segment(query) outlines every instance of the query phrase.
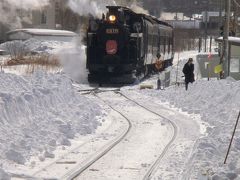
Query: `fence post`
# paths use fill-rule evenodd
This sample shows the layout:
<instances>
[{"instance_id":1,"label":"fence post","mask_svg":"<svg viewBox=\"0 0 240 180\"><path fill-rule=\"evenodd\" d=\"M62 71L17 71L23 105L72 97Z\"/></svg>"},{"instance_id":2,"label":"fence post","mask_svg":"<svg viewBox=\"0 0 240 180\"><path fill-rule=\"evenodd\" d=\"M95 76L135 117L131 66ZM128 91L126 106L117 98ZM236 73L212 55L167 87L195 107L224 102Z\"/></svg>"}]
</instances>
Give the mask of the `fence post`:
<instances>
[{"instance_id":1,"label":"fence post","mask_svg":"<svg viewBox=\"0 0 240 180\"><path fill-rule=\"evenodd\" d=\"M201 52L202 44L202 38L200 36L199 41L199 54Z\"/></svg>"},{"instance_id":2,"label":"fence post","mask_svg":"<svg viewBox=\"0 0 240 180\"><path fill-rule=\"evenodd\" d=\"M212 51L212 35L210 38L210 54Z\"/></svg>"},{"instance_id":3,"label":"fence post","mask_svg":"<svg viewBox=\"0 0 240 180\"><path fill-rule=\"evenodd\" d=\"M227 159L230 152L230 151L232 144L232 143L236 130L239 120L240 116L240 110L238 116L238 117L235 125L233 133L231 139L228 149L224 162L225 165L227 160Z\"/></svg>"},{"instance_id":4,"label":"fence post","mask_svg":"<svg viewBox=\"0 0 240 180\"><path fill-rule=\"evenodd\" d=\"M177 64L176 77L176 85L178 85L178 78L179 64L180 52L178 50L178 60Z\"/></svg>"}]
</instances>

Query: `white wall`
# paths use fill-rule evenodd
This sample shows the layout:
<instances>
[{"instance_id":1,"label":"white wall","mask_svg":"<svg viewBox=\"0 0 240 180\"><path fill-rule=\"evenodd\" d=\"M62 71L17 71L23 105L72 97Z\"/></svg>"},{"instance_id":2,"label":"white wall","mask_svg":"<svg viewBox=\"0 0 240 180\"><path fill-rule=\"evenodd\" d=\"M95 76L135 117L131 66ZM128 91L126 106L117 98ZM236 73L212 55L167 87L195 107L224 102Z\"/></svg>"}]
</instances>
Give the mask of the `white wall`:
<instances>
[{"instance_id":1,"label":"white wall","mask_svg":"<svg viewBox=\"0 0 240 180\"><path fill-rule=\"evenodd\" d=\"M55 14L55 1L53 0L51 1L51 5L46 7L41 10L35 11L33 11L32 16L33 23L32 24L34 28L39 28L52 29L56 29ZM44 24L41 22L42 18L42 13L44 12L45 14L47 19L46 20L46 24Z\"/></svg>"},{"instance_id":2,"label":"white wall","mask_svg":"<svg viewBox=\"0 0 240 180\"><path fill-rule=\"evenodd\" d=\"M230 67L230 75L235 78L235 79L240 80L240 46L231 45L231 52Z\"/></svg>"}]
</instances>

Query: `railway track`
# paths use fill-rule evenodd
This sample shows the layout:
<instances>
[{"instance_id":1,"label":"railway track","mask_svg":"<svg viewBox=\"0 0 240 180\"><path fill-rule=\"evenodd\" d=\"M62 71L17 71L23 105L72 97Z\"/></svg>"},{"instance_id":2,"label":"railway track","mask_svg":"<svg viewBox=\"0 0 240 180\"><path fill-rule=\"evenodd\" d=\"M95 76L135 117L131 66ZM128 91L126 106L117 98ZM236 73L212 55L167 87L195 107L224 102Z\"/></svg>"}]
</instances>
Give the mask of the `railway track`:
<instances>
[{"instance_id":1,"label":"railway track","mask_svg":"<svg viewBox=\"0 0 240 180\"><path fill-rule=\"evenodd\" d=\"M105 151L102 153L95 159L90 162L86 165L81 170L77 172L72 176L67 179L74 179L81 175L84 172L92 165L99 160L104 156L122 141L127 135L130 131L132 127L132 124L130 119L120 111L115 108L107 102L97 95L100 93L112 91L118 94L122 97L132 102L155 115L164 119L170 123L172 127L174 132L172 137L161 153L156 160L150 167L143 178L143 180L150 180L155 171L158 167L161 161L165 155L168 151L171 145L172 145L176 138L178 133L178 129L176 124L174 122L160 114L143 105L120 92L120 89L105 90L96 88L88 91L83 90L78 92L84 92L84 94L92 94L100 99L106 104L113 110L121 115L129 123L129 127L127 131L122 138L121 138L113 144Z\"/></svg>"},{"instance_id":2,"label":"railway track","mask_svg":"<svg viewBox=\"0 0 240 180\"><path fill-rule=\"evenodd\" d=\"M120 143L127 135L130 131L132 127L132 124L130 120L122 113L109 104L98 96L97 95L97 93L94 93L92 94L100 99L106 104L113 110L118 113L127 121L129 126L128 127L126 132L117 140L113 143L106 149L95 158L91 161L89 162L85 165L78 171L72 174L65 179L70 180L71 180L76 178L82 174L85 171L92 165L100 159L105 155L112 149ZM92 90L91 89L89 93L96 91L96 89ZM101 92L103 91L99 91L97 92Z\"/></svg>"},{"instance_id":3,"label":"railway track","mask_svg":"<svg viewBox=\"0 0 240 180\"><path fill-rule=\"evenodd\" d=\"M171 139L157 159L151 166L144 177L143 180L150 180L154 172L157 168L160 163L160 162L169 149L171 145L172 145L175 140L177 136L178 130L177 126L174 122L160 114L150 109L136 101L119 92L120 95L124 97L130 101L134 102L134 103L148 111L166 120L170 123L174 130L174 133Z\"/></svg>"}]
</instances>

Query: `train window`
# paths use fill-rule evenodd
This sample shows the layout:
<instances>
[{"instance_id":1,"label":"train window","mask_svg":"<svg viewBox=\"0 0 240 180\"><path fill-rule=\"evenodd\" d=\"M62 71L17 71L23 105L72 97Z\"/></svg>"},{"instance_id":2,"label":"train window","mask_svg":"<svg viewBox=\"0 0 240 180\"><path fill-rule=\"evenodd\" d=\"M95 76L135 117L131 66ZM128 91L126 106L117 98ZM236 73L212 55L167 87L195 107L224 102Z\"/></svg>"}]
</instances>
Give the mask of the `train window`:
<instances>
[{"instance_id":1,"label":"train window","mask_svg":"<svg viewBox=\"0 0 240 180\"><path fill-rule=\"evenodd\" d=\"M148 45L150 45L151 39L151 34L148 34Z\"/></svg>"},{"instance_id":2,"label":"train window","mask_svg":"<svg viewBox=\"0 0 240 180\"><path fill-rule=\"evenodd\" d=\"M88 46L90 47L92 44L92 35L88 34Z\"/></svg>"},{"instance_id":3,"label":"train window","mask_svg":"<svg viewBox=\"0 0 240 180\"><path fill-rule=\"evenodd\" d=\"M161 37L159 33L158 45L160 46L158 46L160 49L161 43Z\"/></svg>"},{"instance_id":4,"label":"train window","mask_svg":"<svg viewBox=\"0 0 240 180\"><path fill-rule=\"evenodd\" d=\"M164 36L161 36L161 45L164 45Z\"/></svg>"},{"instance_id":5,"label":"train window","mask_svg":"<svg viewBox=\"0 0 240 180\"><path fill-rule=\"evenodd\" d=\"M160 36L158 34L157 39L157 46L159 49L160 45Z\"/></svg>"},{"instance_id":6,"label":"train window","mask_svg":"<svg viewBox=\"0 0 240 180\"><path fill-rule=\"evenodd\" d=\"M148 45L152 45L152 34L150 34L148 35L149 39L148 37L149 42L148 40Z\"/></svg>"},{"instance_id":7,"label":"train window","mask_svg":"<svg viewBox=\"0 0 240 180\"><path fill-rule=\"evenodd\" d=\"M168 37L169 38L169 42L168 45L169 49L168 51L170 54L171 49L170 45L171 43L171 39L172 38Z\"/></svg>"},{"instance_id":8,"label":"train window","mask_svg":"<svg viewBox=\"0 0 240 180\"><path fill-rule=\"evenodd\" d=\"M165 55L166 49L166 36L164 36L163 39L164 52Z\"/></svg>"},{"instance_id":9,"label":"train window","mask_svg":"<svg viewBox=\"0 0 240 180\"><path fill-rule=\"evenodd\" d=\"M155 37L155 46L158 47L159 47L158 36L157 34Z\"/></svg>"},{"instance_id":10,"label":"train window","mask_svg":"<svg viewBox=\"0 0 240 180\"><path fill-rule=\"evenodd\" d=\"M155 35L154 39L155 43L154 41L154 46L157 47L158 43L157 39L157 35Z\"/></svg>"},{"instance_id":11,"label":"train window","mask_svg":"<svg viewBox=\"0 0 240 180\"><path fill-rule=\"evenodd\" d=\"M127 24L129 24L130 19L130 15L127 14L125 17Z\"/></svg>"},{"instance_id":12,"label":"train window","mask_svg":"<svg viewBox=\"0 0 240 180\"><path fill-rule=\"evenodd\" d=\"M142 27L140 22L135 22L133 25L133 27L134 31L138 33L142 31Z\"/></svg>"},{"instance_id":13,"label":"train window","mask_svg":"<svg viewBox=\"0 0 240 180\"><path fill-rule=\"evenodd\" d=\"M153 45L155 48L156 45L156 41L157 43L156 39L156 35L154 33L153 38Z\"/></svg>"},{"instance_id":14,"label":"train window","mask_svg":"<svg viewBox=\"0 0 240 180\"><path fill-rule=\"evenodd\" d=\"M166 51L164 52L168 53L169 49L169 42L168 44L169 39L167 35L165 38L166 38L165 44L166 48Z\"/></svg>"},{"instance_id":15,"label":"train window","mask_svg":"<svg viewBox=\"0 0 240 180\"><path fill-rule=\"evenodd\" d=\"M160 53L164 52L163 51L163 49L161 48L163 48L162 44L163 46L163 38L162 40L163 37L161 35L159 41L160 45L159 43Z\"/></svg>"},{"instance_id":16,"label":"train window","mask_svg":"<svg viewBox=\"0 0 240 180\"><path fill-rule=\"evenodd\" d=\"M97 31L99 27L98 23L95 21L97 20L91 19L89 21L89 27L90 29L89 30L93 32Z\"/></svg>"}]
</instances>

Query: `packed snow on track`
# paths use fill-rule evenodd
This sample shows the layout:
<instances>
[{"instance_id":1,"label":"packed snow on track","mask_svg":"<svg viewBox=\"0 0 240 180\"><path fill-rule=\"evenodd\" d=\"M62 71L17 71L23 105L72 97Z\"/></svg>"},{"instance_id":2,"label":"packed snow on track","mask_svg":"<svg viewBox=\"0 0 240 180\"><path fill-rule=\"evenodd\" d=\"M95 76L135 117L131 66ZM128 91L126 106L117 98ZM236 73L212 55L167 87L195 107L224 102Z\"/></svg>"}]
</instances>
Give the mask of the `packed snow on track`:
<instances>
[{"instance_id":1,"label":"packed snow on track","mask_svg":"<svg viewBox=\"0 0 240 180\"><path fill-rule=\"evenodd\" d=\"M31 53L37 53L54 54L58 53L59 49L63 48L64 46L68 47L73 43L66 41L49 40L45 40L45 41L33 38L31 38L25 41L16 40L14 41L9 41L2 44L0 44L0 49L5 50L7 54L8 53L14 53L10 51L13 49L13 48L22 50L22 47L24 47L24 51Z\"/></svg>"},{"instance_id":2,"label":"packed snow on track","mask_svg":"<svg viewBox=\"0 0 240 180\"><path fill-rule=\"evenodd\" d=\"M196 59L197 51L189 52L180 53L179 62L178 61L178 56L175 56L171 80L173 85L163 90L156 90L157 79L156 75L141 83L142 84L153 85L154 89L139 90L139 86L125 87L121 89L124 92L142 102L148 102L156 103L167 108L175 110L176 112L187 113L193 121L200 123L202 134L195 143L194 146L184 160L180 159L179 155L185 152L179 151L179 146L175 149L169 159L164 161L153 179L159 180L174 179L190 179L188 180L197 179L201 180L212 179L227 180L240 179L240 159L238 158L240 153L240 138L239 123L238 125L236 133L234 137L232 146L226 164L224 162L230 141L239 112L240 102L240 81L236 81L230 77L224 80L210 79L210 81L202 79L198 69L198 65L195 60L195 74L197 79L194 83L189 85L189 90L186 92L184 85L175 85L177 75L177 81L183 83L182 74L182 70L183 66L187 61L189 57ZM184 168L180 169L176 167L179 164L184 164Z\"/></svg>"},{"instance_id":3,"label":"packed snow on track","mask_svg":"<svg viewBox=\"0 0 240 180\"><path fill-rule=\"evenodd\" d=\"M0 130L0 179L9 179L14 174L25 173L20 169L29 170L59 155L57 151L60 147L68 148L76 138L90 134L94 134L100 127L104 125L103 119L106 115L106 108L98 101L86 97L76 93L76 87L73 87L71 80L63 74L50 74L41 72L37 72L30 76L17 75L0 72L0 121L1 125ZM161 162L152 179L160 180L185 179L193 180L198 179L205 180L209 178L223 180L236 180L240 179L240 162L239 158L240 150L240 132L238 127L234 138L232 147L226 164L224 166L224 160L239 110L240 104L240 82L229 78L225 80L218 80L212 79L209 81L201 79L199 74L197 81L189 85L189 91L185 90L184 85L177 86L173 85L163 90L156 90L157 76L153 76L142 83L154 85L154 89L148 90L139 90L139 85L132 86L128 86L121 88L121 92L149 107L161 113L166 112L165 116L170 116L171 120L178 124L179 131L177 139L171 147ZM180 78L175 75L182 76L181 72L182 68L188 57L192 57L196 59L197 52L186 52L180 55L180 62L174 61L172 80L184 81ZM108 167L112 167L112 161L111 152L107 156L100 161L100 165L96 164L99 169L102 168L101 162ZM80 84L77 88L82 89L89 89L90 85L84 85ZM119 104L105 93L108 102ZM100 171L93 172L89 171L86 177L95 173L103 174ZM130 152L136 152L136 148L140 148L134 145ZM121 155L121 151L116 146L116 151ZM70 59L68 53L63 59ZM94 142L90 140L93 146L100 142ZM108 168L108 171L114 174L116 172ZM126 157L130 162L132 156ZM185 139L187 147L183 147ZM33 157L37 157L38 161L36 162ZM143 153L143 157L149 155ZM138 131L132 133L143 133ZM144 139L144 141L149 141L149 139ZM113 179L111 176L106 178ZM139 134L133 134L137 137ZM87 152L87 149L81 149ZM157 154L153 157L157 158ZM119 177L118 174L114 177ZM190 128L195 125L196 127Z\"/></svg>"},{"instance_id":4,"label":"packed snow on track","mask_svg":"<svg viewBox=\"0 0 240 180\"><path fill-rule=\"evenodd\" d=\"M175 166L170 166L164 170L160 170L156 175L156 179L162 179L162 175L167 171L173 172L170 177L177 177L180 179L205 179L209 178L218 179L240 179L240 162L239 158L240 150L240 137L239 124L236 132L231 150L226 165L224 162L234 127L238 116L240 104L240 81L236 81L231 78L224 80L199 80L190 85L189 89L187 92L184 86L172 86L163 91L151 90L139 90L140 95L137 96L141 98L142 102L145 97L155 103L164 104L169 108L177 108L176 111L185 112L192 116L200 115L201 120L206 128L204 135L196 143L192 151L188 156L184 163L185 163L185 168L178 173L173 170L169 171ZM179 160L177 156L174 160L176 165ZM152 78L150 82L155 82L157 79Z\"/></svg>"},{"instance_id":5,"label":"packed snow on track","mask_svg":"<svg viewBox=\"0 0 240 180\"><path fill-rule=\"evenodd\" d=\"M34 166L36 162L30 160L33 156L38 157L39 161L45 161L45 159L54 158L55 154L55 150L59 147L67 147L71 145L71 141L76 137L83 136L87 134L94 133L98 126L100 126L102 122L101 118L104 112L103 112L101 107L89 99L80 95L75 92L70 79L61 74L50 74L42 72L37 72L31 76L19 76L1 72L0 75L0 125L0 179L9 179L11 174L15 172L17 166L29 165Z\"/></svg>"}]
</instances>

